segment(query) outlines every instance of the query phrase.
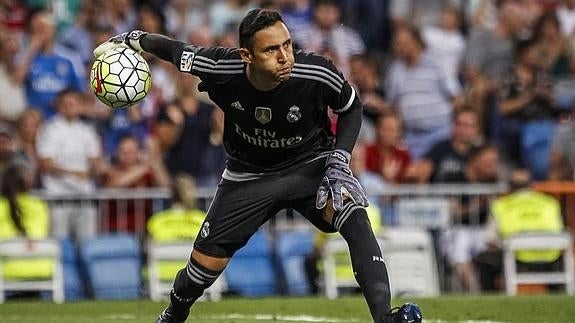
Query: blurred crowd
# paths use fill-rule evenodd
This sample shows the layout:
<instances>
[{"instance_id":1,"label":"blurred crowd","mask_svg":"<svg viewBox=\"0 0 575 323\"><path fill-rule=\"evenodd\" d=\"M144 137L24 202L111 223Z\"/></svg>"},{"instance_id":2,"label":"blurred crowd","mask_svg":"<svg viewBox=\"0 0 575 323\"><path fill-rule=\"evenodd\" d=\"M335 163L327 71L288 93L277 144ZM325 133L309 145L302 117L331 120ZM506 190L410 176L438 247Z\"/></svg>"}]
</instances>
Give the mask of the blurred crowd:
<instances>
[{"instance_id":1,"label":"blurred crowd","mask_svg":"<svg viewBox=\"0 0 575 323\"><path fill-rule=\"evenodd\" d=\"M0 175L13 164L26 165L26 189L35 188L58 194L89 194L98 188L169 187L181 173L191 177L199 187L215 187L226 162L223 146L223 113L197 87L199 78L178 72L173 65L146 54L153 77L151 92L139 105L124 109L110 109L96 99L88 84L93 48L114 35L135 29L162 34L200 46L237 46L237 25L248 10L259 6L281 11L297 48L329 56L361 96L364 106L364 122L353 156L352 170L369 192L402 183L496 183L513 181L509 175L521 170L525 181L557 180L574 181L575 175L575 0L178 0L0 0ZM64 205L52 209L52 227L65 232L75 225L80 238L94 236L96 209ZM466 268L457 268L468 289L478 289ZM466 244L454 238L460 249L475 246L470 232L464 231ZM469 263L465 255L453 260L454 264Z\"/></svg>"},{"instance_id":2,"label":"blurred crowd","mask_svg":"<svg viewBox=\"0 0 575 323\"><path fill-rule=\"evenodd\" d=\"M148 55L153 77L153 88L144 102L128 109L110 109L96 100L87 83L94 46L116 34L134 29L166 34L180 40L202 46L237 46L237 23L250 8L267 7L282 11L297 48L321 53L331 58L361 95L364 105L364 122L356 153L363 162L355 164L359 176L368 178L369 185L380 186L400 183L477 182L466 174L472 150L486 143L494 147L489 173L477 181L500 181L505 169L526 168L536 180L552 179L573 180L575 160L575 128L572 118L574 96L575 1L529 0L424 1L374 0L275 0L259 1L237 0L206 1L200 0L0 0L0 7L0 165L6 167L12 159L25 160L35 172L35 187L58 192L69 190L88 191L97 187L167 186L174 174L186 173L194 177L199 186L215 186L224 165L222 138L222 114L204 94L197 91L198 78L180 73L171 65Z\"/></svg>"}]
</instances>

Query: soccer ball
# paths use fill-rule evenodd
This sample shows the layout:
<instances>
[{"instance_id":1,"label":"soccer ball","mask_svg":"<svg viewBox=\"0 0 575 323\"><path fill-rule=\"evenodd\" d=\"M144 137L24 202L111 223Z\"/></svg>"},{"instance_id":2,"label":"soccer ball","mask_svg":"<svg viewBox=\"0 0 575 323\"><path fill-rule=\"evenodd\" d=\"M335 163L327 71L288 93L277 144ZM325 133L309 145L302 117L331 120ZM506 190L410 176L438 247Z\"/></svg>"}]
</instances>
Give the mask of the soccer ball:
<instances>
[{"instance_id":1,"label":"soccer ball","mask_svg":"<svg viewBox=\"0 0 575 323\"><path fill-rule=\"evenodd\" d=\"M115 48L108 51L96 58L92 66L90 76L90 85L97 98L105 104L113 108L121 108L128 107L144 99L151 87L151 76L149 66L143 57L133 50L126 48Z\"/></svg>"}]
</instances>

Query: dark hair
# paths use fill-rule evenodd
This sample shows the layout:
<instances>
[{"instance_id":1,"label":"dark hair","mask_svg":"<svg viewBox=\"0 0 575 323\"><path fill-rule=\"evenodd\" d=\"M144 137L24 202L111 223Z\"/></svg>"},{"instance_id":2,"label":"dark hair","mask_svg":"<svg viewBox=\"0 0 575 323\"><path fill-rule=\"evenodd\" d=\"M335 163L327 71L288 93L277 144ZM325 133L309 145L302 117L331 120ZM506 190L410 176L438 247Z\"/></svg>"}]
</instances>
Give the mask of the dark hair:
<instances>
[{"instance_id":1,"label":"dark hair","mask_svg":"<svg viewBox=\"0 0 575 323\"><path fill-rule=\"evenodd\" d=\"M546 23L552 23L561 33L560 22L556 13L554 10L545 10L543 14L539 18L536 22L533 28L533 38L537 41L541 40L543 36L543 28Z\"/></svg>"},{"instance_id":2,"label":"dark hair","mask_svg":"<svg viewBox=\"0 0 575 323\"><path fill-rule=\"evenodd\" d=\"M339 0L315 0L313 1L312 2L312 7L315 8L321 5L330 5L336 7L341 10L342 8L342 2Z\"/></svg>"},{"instance_id":3,"label":"dark hair","mask_svg":"<svg viewBox=\"0 0 575 323\"><path fill-rule=\"evenodd\" d=\"M401 30L404 30L410 34L412 38L416 41L421 48L422 49L426 49L427 46L423 38L420 30L417 26L410 24L398 24L395 28L394 32L396 33Z\"/></svg>"},{"instance_id":4,"label":"dark hair","mask_svg":"<svg viewBox=\"0 0 575 323\"><path fill-rule=\"evenodd\" d=\"M530 39L522 40L517 41L514 46L513 53L515 62L521 60L523 55L526 53L536 45L536 43L535 39L531 38Z\"/></svg>"},{"instance_id":5,"label":"dark hair","mask_svg":"<svg viewBox=\"0 0 575 323\"><path fill-rule=\"evenodd\" d=\"M1 186L1 194L8 200L9 214L11 219L18 232L25 236L26 236L26 231L23 224L22 217L22 213L17 201L18 194L28 191L28 186L26 180L27 169L24 165L16 164L11 164L5 171L2 177Z\"/></svg>"},{"instance_id":6,"label":"dark hair","mask_svg":"<svg viewBox=\"0 0 575 323\"><path fill-rule=\"evenodd\" d=\"M498 153L499 153L498 147L493 144L488 142L472 147L472 148L469 152L467 158L468 158L468 162L470 162L483 155L484 153L492 150Z\"/></svg>"},{"instance_id":7,"label":"dark hair","mask_svg":"<svg viewBox=\"0 0 575 323\"><path fill-rule=\"evenodd\" d=\"M42 15L43 14L52 14L52 11L46 7L42 6L41 6L30 9L26 14L25 31L30 32L32 21L34 19L38 16Z\"/></svg>"},{"instance_id":8,"label":"dark hair","mask_svg":"<svg viewBox=\"0 0 575 323\"><path fill-rule=\"evenodd\" d=\"M239 43L240 47L245 48L251 49L253 44L252 42L254 34L259 31L263 29L271 26L278 22L278 21L284 23L283 19L281 15L278 11L267 9L258 8L249 11L247 15L243 18L239 26Z\"/></svg>"},{"instance_id":9,"label":"dark hair","mask_svg":"<svg viewBox=\"0 0 575 323\"><path fill-rule=\"evenodd\" d=\"M57 94L53 102L55 106L56 105L59 105L64 97L68 96L69 95L76 95L80 97L82 97L82 92L70 87L68 87L57 93Z\"/></svg>"}]
</instances>

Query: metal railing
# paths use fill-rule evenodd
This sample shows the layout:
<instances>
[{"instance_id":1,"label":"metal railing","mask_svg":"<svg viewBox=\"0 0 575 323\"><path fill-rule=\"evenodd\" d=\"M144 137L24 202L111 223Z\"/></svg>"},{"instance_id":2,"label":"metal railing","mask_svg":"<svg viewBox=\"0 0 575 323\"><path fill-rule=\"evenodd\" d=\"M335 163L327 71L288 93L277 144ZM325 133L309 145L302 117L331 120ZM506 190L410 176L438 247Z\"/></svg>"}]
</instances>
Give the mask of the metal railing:
<instances>
[{"instance_id":1,"label":"metal railing","mask_svg":"<svg viewBox=\"0 0 575 323\"><path fill-rule=\"evenodd\" d=\"M505 185L493 184L436 184L432 185L406 185L390 186L381 191L369 192L371 204L379 206L384 227L394 225L423 227L431 232L434 238L441 289L445 291L455 291L459 288L445 259L440 241L443 233L459 224L472 225L483 223L490 201L506 190ZM168 189L100 189L91 194L52 194L39 190L34 193L48 202L51 207L66 204L82 206L90 205L98 210L98 233L102 234L111 232L122 231L132 232L143 242L146 237L146 223L151 215L170 206L170 193ZM272 232L297 227L312 227L304 218L288 210L280 212L267 225ZM207 210L216 190L209 188L205 188L198 191L199 208Z\"/></svg>"}]
</instances>

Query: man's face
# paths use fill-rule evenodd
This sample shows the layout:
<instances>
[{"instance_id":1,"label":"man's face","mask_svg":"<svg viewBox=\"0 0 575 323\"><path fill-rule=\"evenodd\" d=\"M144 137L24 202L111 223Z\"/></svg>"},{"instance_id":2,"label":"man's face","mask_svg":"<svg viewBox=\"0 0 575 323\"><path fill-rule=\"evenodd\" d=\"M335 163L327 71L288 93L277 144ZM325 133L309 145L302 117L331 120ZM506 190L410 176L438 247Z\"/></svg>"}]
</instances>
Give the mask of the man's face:
<instances>
[{"instance_id":1,"label":"man's face","mask_svg":"<svg viewBox=\"0 0 575 323\"><path fill-rule=\"evenodd\" d=\"M58 111L65 119L70 120L75 120L79 118L83 108L82 105L82 100L80 94L74 93L70 93L65 95L59 99L59 102L57 102L57 107Z\"/></svg>"},{"instance_id":2,"label":"man's face","mask_svg":"<svg viewBox=\"0 0 575 323\"><path fill-rule=\"evenodd\" d=\"M380 143L388 147L393 146L397 144L401 137L401 126L400 122L397 118L390 116L379 120L377 130L378 138Z\"/></svg>"},{"instance_id":3,"label":"man's face","mask_svg":"<svg viewBox=\"0 0 575 323\"><path fill-rule=\"evenodd\" d=\"M402 59L413 56L419 49L419 45L413 36L408 30L404 28L400 28L396 33L393 42L393 48L395 53L398 57Z\"/></svg>"},{"instance_id":4,"label":"man's face","mask_svg":"<svg viewBox=\"0 0 575 323\"><path fill-rule=\"evenodd\" d=\"M251 50L244 51L243 58L250 66L250 71L257 75L257 77L270 82L280 82L289 79L294 63L294 59L292 43L288 29L283 23L278 22L275 24L256 32L253 37L253 45Z\"/></svg>"},{"instance_id":5,"label":"man's face","mask_svg":"<svg viewBox=\"0 0 575 323\"><path fill-rule=\"evenodd\" d=\"M459 114L455 120L454 124L453 135L454 139L461 142L469 144L477 140L480 134L478 125L479 121L476 114L468 112L464 112Z\"/></svg>"},{"instance_id":6,"label":"man's face","mask_svg":"<svg viewBox=\"0 0 575 323\"><path fill-rule=\"evenodd\" d=\"M139 146L137 140L131 139L126 139L120 142L118 149L117 155L119 163L124 166L131 166L136 164L139 162L140 152Z\"/></svg>"},{"instance_id":7,"label":"man's face","mask_svg":"<svg viewBox=\"0 0 575 323\"><path fill-rule=\"evenodd\" d=\"M499 177L498 168L499 170L500 161L498 152L494 149L488 149L479 155L473 163L478 181L487 183L497 181Z\"/></svg>"}]
</instances>

